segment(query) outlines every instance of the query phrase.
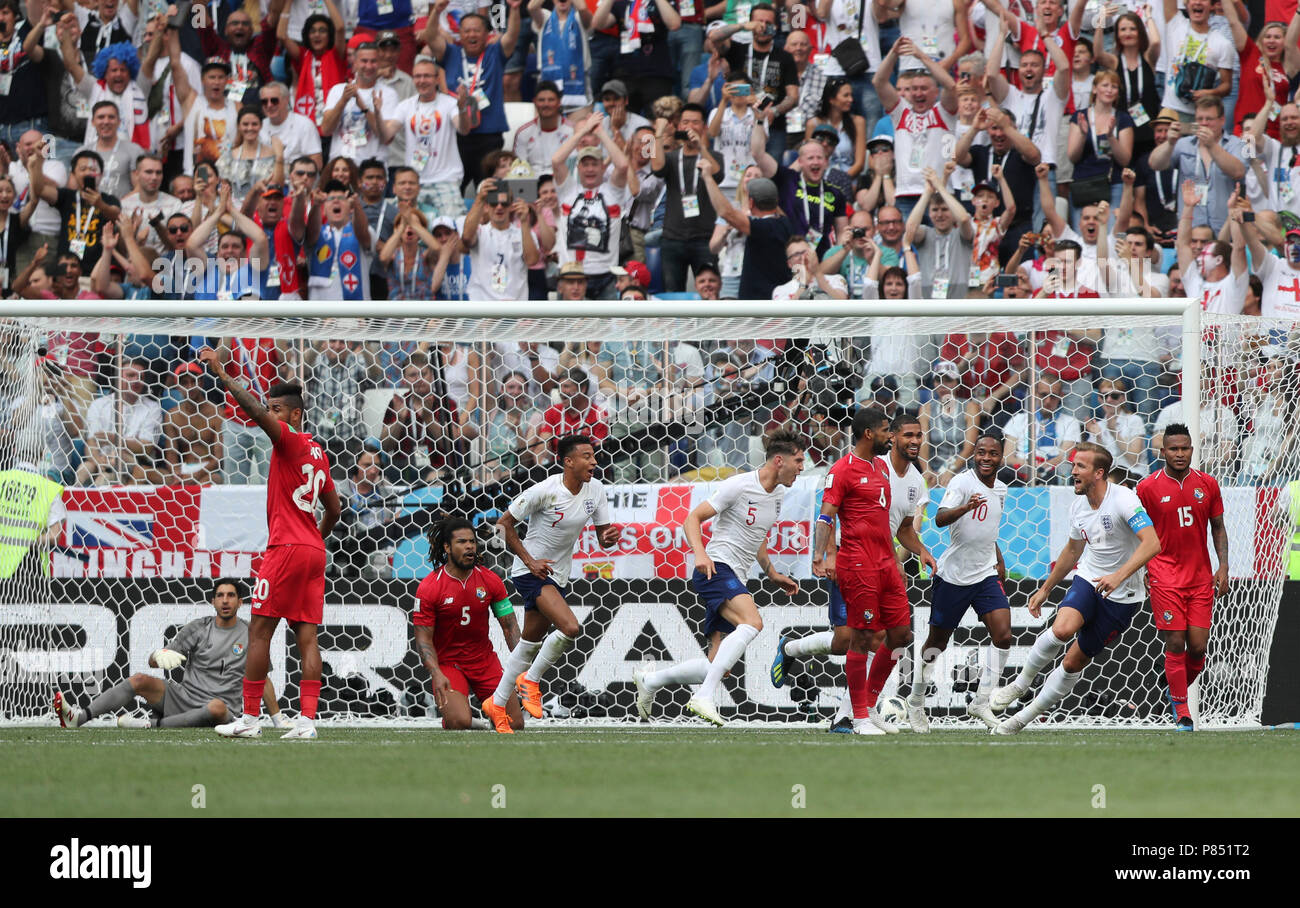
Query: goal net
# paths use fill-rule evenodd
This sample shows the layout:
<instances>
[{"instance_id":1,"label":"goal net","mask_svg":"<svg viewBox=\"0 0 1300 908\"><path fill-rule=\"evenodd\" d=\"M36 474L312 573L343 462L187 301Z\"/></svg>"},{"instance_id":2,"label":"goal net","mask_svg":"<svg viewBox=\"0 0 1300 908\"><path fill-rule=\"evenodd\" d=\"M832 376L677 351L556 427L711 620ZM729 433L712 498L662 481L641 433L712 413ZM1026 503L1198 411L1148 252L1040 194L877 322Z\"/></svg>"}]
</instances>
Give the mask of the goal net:
<instances>
[{"instance_id":1,"label":"goal net","mask_svg":"<svg viewBox=\"0 0 1300 908\"><path fill-rule=\"evenodd\" d=\"M464 515L478 526L486 564L507 577L511 562L494 524L515 494L553 472L551 426L586 426L601 439L599 456L620 541L604 551L590 528L580 541L568 597L584 630L542 687L548 717L573 721L635 721L633 670L697 656L707 647L682 522L718 480L761 464L763 433L790 423L809 438L808 467L789 493L767 545L777 566L800 582L793 598L754 575L750 581L765 627L718 692L720 712L729 719L805 724L829 719L845 693L841 656L806 659L780 688L768 676L779 636L798 637L828 628L828 585L811 573L810 534L827 466L849 449L848 421L858 405L917 411L925 433L917 461L930 490L918 504L921 537L937 558L949 539L932 521L944 485L964 466L980 428L995 427L1005 438L1008 491L1001 535L1015 636L1005 684L1053 613L1034 620L1025 607L1067 537L1069 449L1080 439L1107 445L1130 484L1160 466L1158 440L1169 422L1192 423L1202 467L1224 486L1232 589L1218 604L1199 704L1202 728L1258 725L1290 533L1273 511L1279 488L1297 476L1297 337L1289 324L1211 315L1187 322L1174 301L1072 301L920 303L587 304L579 318L563 303L480 306L477 312L385 304L383 318L321 304L224 306L221 317L181 318L161 309L104 302L56 315L8 308L0 325L0 470L33 470L65 487L48 518L10 509L44 532L33 542L0 532L0 721L48 722L53 688L77 703L147 667L149 655L188 621L207 615L213 577L256 578L265 542L266 443L194 363L197 348L210 343L263 394L274 379L301 380L307 399L305 426L328 450L345 515L329 541L320 716L337 721L436 720L426 672L412 650L410 616L416 585L431 569L425 532L442 515ZM1162 725L1170 722L1160 641L1145 605L1130 628L1093 666L1050 721L1071 725ZM939 724L962 725L988 632L968 614L939 663L925 706ZM284 705L297 708L298 655L287 630L273 640L271 677ZM910 556L902 562L919 641L928 625L930 582ZM688 689L659 693L655 717L681 721ZM910 662L905 658L890 687L910 691ZM504 640L492 621L492 640L504 661Z\"/></svg>"}]
</instances>

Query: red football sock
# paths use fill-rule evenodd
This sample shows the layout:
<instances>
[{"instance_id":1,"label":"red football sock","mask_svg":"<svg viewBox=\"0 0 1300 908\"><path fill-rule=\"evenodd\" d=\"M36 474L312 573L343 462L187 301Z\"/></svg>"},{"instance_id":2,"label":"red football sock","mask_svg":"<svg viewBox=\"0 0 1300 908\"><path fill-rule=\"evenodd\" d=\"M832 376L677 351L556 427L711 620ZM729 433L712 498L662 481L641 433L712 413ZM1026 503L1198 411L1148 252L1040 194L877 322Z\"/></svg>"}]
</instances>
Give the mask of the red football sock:
<instances>
[{"instance_id":1,"label":"red football sock","mask_svg":"<svg viewBox=\"0 0 1300 908\"><path fill-rule=\"evenodd\" d=\"M1165 672L1176 715L1180 718L1188 715L1187 698L1188 675L1186 653L1165 652Z\"/></svg>"},{"instance_id":2,"label":"red football sock","mask_svg":"<svg viewBox=\"0 0 1300 908\"><path fill-rule=\"evenodd\" d=\"M254 681L244 679L242 683L243 703L243 711L245 715L256 716L260 715L260 711L266 680Z\"/></svg>"},{"instance_id":3,"label":"red football sock","mask_svg":"<svg viewBox=\"0 0 1300 908\"><path fill-rule=\"evenodd\" d=\"M317 706L321 688L320 680L311 681L303 679L300 683L300 714L305 718L314 720L316 716Z\"/></svg>"},{"instance_id":4,"label":"red football sock","mask_svg":"<svg viewBox=\"0 0 1300 908\"><path fill-rule=\"evenodd\" d=\"M1185 653L1186 661L1186 679L1189 686L1197 679L1204 669L1205 665L1205 656L1202 655L1194 659Z\"/></svg>"},{"instance_id":5,"label":"red football sock","mask_svg":"<svg viewBox=\"0 0 1300 908\"><path fill-rule=\"evenodd\" d=\"M875 707L880 693L883 689L895 665L895 654L887 645L883 645L875 652L867 680L867 707Z\"/></svg>"},{"instance_id":6,"label":"red football sock","mask_svg":"<svg viewBox=\"0 0 1300 908\"><path fill-rule=\"evenodd\" d=\"M854 718L866 718L868 709L867 700L867 654L850 651L846 655L846 673L850 699L852 705Z\"/></svg>"}]
</instances>

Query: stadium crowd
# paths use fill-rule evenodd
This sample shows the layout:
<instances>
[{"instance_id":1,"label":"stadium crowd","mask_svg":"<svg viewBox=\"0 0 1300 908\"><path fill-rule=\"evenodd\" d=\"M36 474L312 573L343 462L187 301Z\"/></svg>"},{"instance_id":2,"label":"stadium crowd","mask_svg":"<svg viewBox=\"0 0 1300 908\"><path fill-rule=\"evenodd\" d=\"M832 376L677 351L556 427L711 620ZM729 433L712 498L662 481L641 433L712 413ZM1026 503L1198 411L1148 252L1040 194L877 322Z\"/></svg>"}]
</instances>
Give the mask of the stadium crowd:
<instances>
[{"instance_id":1,"label":"stadium crowd","mask_svg":"<svg viewBox=\"0 0 1300 908\"><path fill-rule=\"evenodd\" d=\"M986 0L761 2L672 0L252 0L167 4L156 0L0 0L0 293L32 299L119 299L207 300L312 299L373 300L720 299L1199 297L1210 312L1300 318L1300 106L1300 16L1291 2ZM613 477L648 480L753 463L752 439L789 418L809 428L815 460L831 463L844 448L845 414L862 401L918 410L924 426L926 478L941 485L967 462L981 424L1003 429L1011 483L1065 482L1074 444L1095 440L1134 476L1151 468L1164 425L1181 419L1178 332L1100 327L1085 331L856 338L823 343L766 338L698 343L443 344L417 341L293 343L258 337L223 338L238 376L258 390L284 378L303 381L309 403L306 426L329 447L356 524L370 532L393 520L390 483L434 482L444 468L475 468L481 481L546 462L553 437L582 430L608 447ZM44 338L38 421L7 426L52 476L73 483L263 482L270 448L235 403L212 388L193 358L207 338L67 333ZM1284 391L1295 366L1288 338L1244 332L1250 353L1231 394L1202 408L1203 446L1240 482L1272 481L1297 395ZM650 431L650 424L690 422L681 415L705 413L702 432Z\"/></svg>"}]
</instances>

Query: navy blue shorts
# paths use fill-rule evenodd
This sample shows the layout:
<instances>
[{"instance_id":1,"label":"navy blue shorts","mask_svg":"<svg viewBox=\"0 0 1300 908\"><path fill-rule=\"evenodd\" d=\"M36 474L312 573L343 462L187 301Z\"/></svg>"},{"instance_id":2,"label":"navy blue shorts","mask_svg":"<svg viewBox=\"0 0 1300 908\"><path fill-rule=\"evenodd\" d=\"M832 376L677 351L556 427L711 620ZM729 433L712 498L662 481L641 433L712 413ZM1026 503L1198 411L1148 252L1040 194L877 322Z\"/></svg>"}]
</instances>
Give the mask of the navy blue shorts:
<instances>
[{"instance_id":1,"label":"navy blue shorts","mask_svg":"<svg viewBox=\"0 0 1300 908\"><path fill-rule=\"evenodd\" d=\"M537 598L543 588L549 585L556 588L567 600L567 587L562 587L551 578L541 579L530 573L510 578L511 579L521 599L525 611L538 609Z\"/></svg>"},{"instance_id":2,"label":"navy blue shorts","mask_svg":"<svg viewBox=\"0 0 1300 908\"><path fill-rule=\"evenodd\" d=\"M735 626L720 616L720 609L727 601L739 595L748 594L747 586L728 565L714 561L715 570L712 578L706 578L698 568L694 572L690 581L706 608L707 612L704 628L706 636L711 636L715 631L727 634L735 630Z\"/></svg>"},{"instance_id":3,"label":"navy blue shorts","mask_svg":"<svg viewBox=\"0 0 1300 908\"><path fill-rule=\"evenodd\" d=\"M1077 636L1077 641L1082 651L1091 659L1102 653L1131 623L1140 602L1122 603L1101 597L1087 580L1076 575L1060 607L1076 609L1084 616L1084 624Z\"/></svg>"},{"instance_id":4,"label":"navy blue shorts","mask_svg":"<svg viewBox=\"0 0 1300 908\"><path fill-rule=\"evenodd\" d=\"M936 575L932 586L932 603L930 625L952 631L957 628L968 607L973 607L977 616L982 616L999 609L1009 609L1008 598L998 578L995 574L971 585L958 585L946 582Z\"/></svg>"},{"instance_id":5,"label":"navy blue shorts","mask_svg":"<svg viewBox=\"0 0 1300 908\"><path fill-rule=\"evenodd\" d=\"M829 622L832 627L844 627L847 623L847 607L837 583L826 577L823 582L829 592L829 601L828 612Z\"/></svg>"}]
</instances>

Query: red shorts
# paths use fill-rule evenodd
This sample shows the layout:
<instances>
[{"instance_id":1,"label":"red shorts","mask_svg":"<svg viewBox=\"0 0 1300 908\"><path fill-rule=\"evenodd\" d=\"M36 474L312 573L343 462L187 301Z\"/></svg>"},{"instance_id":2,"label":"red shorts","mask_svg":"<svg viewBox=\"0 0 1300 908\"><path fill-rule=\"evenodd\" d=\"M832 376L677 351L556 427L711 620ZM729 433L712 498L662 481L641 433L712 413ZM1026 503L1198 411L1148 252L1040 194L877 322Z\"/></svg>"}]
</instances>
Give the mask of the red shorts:
<instances>
[{"instance_id":1,"label":"red shorts","mask_svg":"<svg viewBox=\"0 0 1300 908\"><path fill-rule=\"evenodd\" d=\"M875 631L910 625L911 621L910 607L900 573L896 566L878 570L837 570L837 583L846 604L846 622L851 628Z\"/></svg>"},{"instance_id":2,"label":"red shorts","mask_svg":"<svg viewBox=\"0 0 1300 908\"><path fill-rule=\"evenodd\" d=\"M252 614L273 617L319 625L323 619L325 551L314 547L292 544L272 546L265 553L252 595Z\"/></svg>"},{"instance_id":3,"label":"red shorts","mask_svg":"<svg viewBox=\"0 0 1300 908\"><path fill-rule=\"evenodd\" d=\"M1149 588L1154 617L1154 623L1159 631L1184 631L1190 626L1208 629L1211 625L1214 590L1212 584L1200 587L1185 589L1172 589L1153 586Z\"/></svg>"},{"instance_id":4,"label":"red shorts","mask_svg":"<svg viewBox=\"0 0 1300 908\"><path fill-rule=\"evenodd\" d=\"M452 663L440 662L439 669L449 681L451 688L468 698L471 688L480 701L484 702L493 695L502 678L503 670L495 654L490 653L480 661L470 662L460 661Z\"/></svg>"}]
</instances>

